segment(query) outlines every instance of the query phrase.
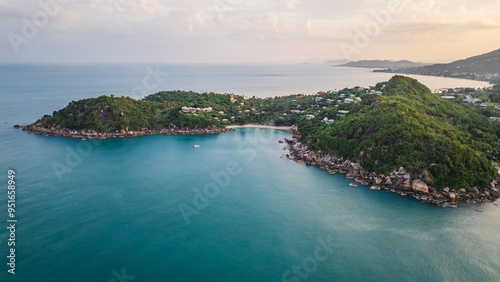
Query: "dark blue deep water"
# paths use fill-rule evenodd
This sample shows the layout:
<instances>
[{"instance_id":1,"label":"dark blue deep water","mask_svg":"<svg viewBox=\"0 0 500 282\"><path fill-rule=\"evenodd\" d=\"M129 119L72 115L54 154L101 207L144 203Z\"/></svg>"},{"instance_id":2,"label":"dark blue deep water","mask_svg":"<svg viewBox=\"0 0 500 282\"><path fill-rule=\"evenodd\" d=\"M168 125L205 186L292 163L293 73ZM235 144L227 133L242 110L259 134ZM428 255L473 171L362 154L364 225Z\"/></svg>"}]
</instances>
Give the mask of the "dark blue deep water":
<instances>
[{"instance_id":1,"label":"dark blue deep water","mask_svg":"<svg viewBox=\"0 0 500 282\"><path fill-rule=\"evenodd\" d=\"M152 75L144 87L143 78L149 75L146 65L51 66L47 65L4 66L0 71L0 281L495 281L500 281L500 208L492 204L464 206L458 209L442 209L381 191L370 191L365 187L351 188L343 175L329 176L325 171L287 160L280 140L288 136L287 132L265 129L240 129L224 134L208 136L157 136L90 141L33 135L11 127L15 124L24 125L63 107L73 100L107 94L137 96L144 88L148 94L161 90L177 89L230 92L250 96L269 96L372 84L372 74L362 70L333 71L324 66L159 66L160 71L167 73L156 81ZM7 185L9 168L16 171L16 275L8 274ZM343 86L339 81L350 81L355 73L361 82Z\"/></svg>"}]
</instances>

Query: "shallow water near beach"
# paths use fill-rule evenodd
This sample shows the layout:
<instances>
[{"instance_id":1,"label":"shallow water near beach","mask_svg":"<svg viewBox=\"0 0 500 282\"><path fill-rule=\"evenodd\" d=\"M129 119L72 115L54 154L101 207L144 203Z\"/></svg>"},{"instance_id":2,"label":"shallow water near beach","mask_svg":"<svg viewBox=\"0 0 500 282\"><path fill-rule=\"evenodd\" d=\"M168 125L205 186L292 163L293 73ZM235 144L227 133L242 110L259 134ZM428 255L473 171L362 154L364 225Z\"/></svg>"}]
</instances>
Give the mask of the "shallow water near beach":
<instances>
[{"instance_id":1,"label":"shallow water near beach","mask_svg":"<svg viewBox=\"0 0 500 282\"><path fill-rule=\"evenodd\" d=\"M83 86L74 88L56 74L27 70L1 77L0 132L0 171L4 183L0 192L0 258L0 281L282 281L446 281L500 281L500 208L493 204L463 206L458 209L444 209L382 191L371 191L365 186L351 188L343 175L330 175L324 170L288 160L279 141L290 136L286 131L256 128L240 128L226 134L195 136L155 136L82 141L75 139L39 136L12 128L12 124L26 124L83 96L97 96L106 85L87 71L66 74ZM16 170L16 275L7 273L7 169ZM119 85L118 79L110 78L112 85Z\"/></svg>"}]
</instances>

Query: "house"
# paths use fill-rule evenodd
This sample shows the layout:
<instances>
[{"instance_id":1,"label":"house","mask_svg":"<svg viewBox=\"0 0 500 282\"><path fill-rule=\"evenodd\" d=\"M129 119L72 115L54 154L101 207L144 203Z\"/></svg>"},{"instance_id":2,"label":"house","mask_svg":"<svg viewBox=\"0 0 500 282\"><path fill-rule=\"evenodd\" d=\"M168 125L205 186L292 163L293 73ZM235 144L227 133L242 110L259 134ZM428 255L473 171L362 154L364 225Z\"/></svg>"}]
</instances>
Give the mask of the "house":
<instances>
[{"instance_id":1,"label":"house","mask_svg":"<svg viewBox=\"0 0 500 282\"><path fill-rule=\"evenodd\" d=\"M337 114L339 117L345 117L349 112L350 111L344 110L339 110Z\"/></svg>"},{"instance_id":2,"label":"house","mask_svg":"<svg viewBox=\"0 0 500 282\"><path fill-rule=\"evenodd\" d=\"M491 120L494 121L500 122L500 117L490 117Z\"/></svg>"},{"instance_id":3,"label":"house","mask_svg":"<svg viewBox=\"0 0 500 282\"><path fill-rule=\"evenodd\" d=\"M359 97L356 97L355 99L355 103L361 102L363 100Z\"/></svg>"},{"instance_id":4,"label":"house","mask_svg":"<svg viewBox=\"0 0 500 282\"><path fill-rule=\"evenodd\" d=\"M328 119L328 117L326 117L321 121L327 124L330 124L334 122L334 120L332 119Z\"/></svg>"},{"instance_id":5,"label":"house","mask_svg":"<svg viewBox=\"0 0 500 282\"><path fill-rule=\"evenodd\" d=\"M184 113L191 112L195 112L196 110L195 108L183 106L181 109L182 112Z\"/></svg>"},{"instance_id":6,"label":"house","mask_svg":"<svg viewBox=\"0 0 500 282\"><path fill-rule=\"evenodd\" d=\"M481 101L482 100L473 98L469 95L467 95L466 98L465 97L463 101L469 104L473 104L473 105L477 103L481 103Z\"/></svg>"},{"instance_id":7,"label":"house","mask_svg":"<svg viewBox=\"0 0 500 282\"><path fill-rule=\"evenodd\" d=\"M309 120L313 119L316 117L313 115L308 115L305 117Z\"/></svg>"},{"instance_id":8,"label":"house","mask_svg":"<svg viewBox=\"0 0 500 282\"><path fill-rule=\"evenodd\" d=\"M441 98L446 99L455 99L455 96L440 96Z\"/></svg>"},{"instance_id":9,"label":"house","mask_svg":"<svg viewBox=\"0 0 500 282\"><path fill-rule=\"evenodd\" d=\"M343 101L348 104L353 102L355 100L348 98L347 98Z\"/></svg>"},{"instance_id":10,"label":"house","mask_svg":"<svg viewBox=\"0 0 500 282\"><path fill-rule=\"evenodd\" d=\"M230 121L227 119L223 119L222 122L228 123Z\"/></svg>"},{"instance_id":11,"label":"house","mask_svg":"<svg viewBox=\"0 0 500 282\"><path fill-rule=\"evenodd\" d=\"M321 97L315 97L315 101L317 101L318 102L323 100L323 98Z\"/></svg>"},{"instance_id":12,"label":"house","mask_svg":"<svg viewBox=\"0 0 500 282\"><path fill-rule=\"evenodd\" d=\"M372 89L368 92L371 94L375 94L376 92L376 90Z\"/></svg>"},{"instance_id":13,"label":"house","mask_svg":"<svg viewBox=\"0 0 500 282\"><path fill-rule=\"evenodd\" d=\"M302 111L298 110L290 110L290 112L296 113L300 113Z\"/></svg>"},{"instance_id":14,"label":"house","mask_svg":"<svg viewBox=\"0 0 500 282\"><path fill-rule=\"evenodd\" d=\"M245 113L250 113L250 110L245 110Z\"/></svg>"},{"instance_id":15,"label":"house","mask_svg":"<svg viewBox=\"0 0 500 282\"><path fill-rule=\"evenodd\" d=\"M345 96L345 94L341 94L340 93L339 98L344 98Z\"/></svg>"},{"instance_id":16,"label":"house","mask_svg":"<svg viewBox=\"0 0 500 282\"><path fill-rule=\"evenodd\" d=\"M225 113L223 111L219 111L219 115L225 115Z\"/></svg>"},{"instance_id":17,"label":"house","mask_svg":"<svg viewBox=\"0 0 500 282\"><path fill-rule=\"evenodd\" d=\"M376 91L375 94L379 96L381 96L383 93L380 91Z\"/></svg>"},{"instance_id":18,"label":"house","mask_svg":"<svg viewBox=\"0 0 500 282\"><path fill-rule=\"evenodd\" d=\"M328 103L332 103L334 101L331 99L327 99L326 102Z\"/></svg>"},{"instance_id":19,"label":"house","mask_svg":"<svg viewBox=\"0 0 500 282\"><path fill-rule=\"evenodd\" d=\"M231 116L231 120L234 121L235 119L235 117L233 116Z\"/></svg>"},{"instance_id":20,"label":"house","mask_svg":"<svg viewBox=\"0 0 500 282\"><path fill-rule=\"evenodd\" d=\"M354 94L350 94L350 97L353 98L356 96Z\"/></svg>"}]
</instances>

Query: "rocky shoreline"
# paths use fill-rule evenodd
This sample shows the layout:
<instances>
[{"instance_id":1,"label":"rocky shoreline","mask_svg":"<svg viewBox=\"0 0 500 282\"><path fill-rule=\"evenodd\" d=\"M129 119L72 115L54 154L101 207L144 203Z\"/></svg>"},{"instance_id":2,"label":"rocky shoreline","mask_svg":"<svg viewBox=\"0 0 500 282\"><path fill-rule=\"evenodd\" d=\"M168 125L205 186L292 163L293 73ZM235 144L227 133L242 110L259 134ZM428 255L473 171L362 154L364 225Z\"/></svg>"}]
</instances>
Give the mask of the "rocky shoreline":
<instances>
[{"instance_id":1,"label":"rocky shoreline","mask_svg":"<svg viewBox=\"0 0 500 282\"><path fill-rule=\"evenodd\" d=\"M296 127L292 127L291 131L292 135L292 139L285 139L290 152L286 157L300 163L317 166L327 171L331 174L341 173L346 174L346 178L351 179L363 185L370 185L370 190L386 190L404 196L412 197L423 202L445 207L452 207L456 208L461 203L479 203L490 202L500 198L500 190L497 186L500 181L500 179L494 180L490 183L490 187L486 188L472 187L471 193L464 189L454 190L446 187L441 190L434 187L428 173L425 169L420 173L410 173L403 167L393 171L388 175L370 172L362 168L359 162L353 162L337 156L309 150L307 146L301 142L301 137Z\"/></svg>"},{"instance_id":2,"label":"rocky shoreline","mask_svg":"<svg viewBox=\"0 0 500 282\"><path fill-rule=\"evenodd\" d=\"M144 128L137 131L132 131L127 128L122 130L117 130L113 132L97 132L93 130L75 130L59 127L61 126L52 127L48 128L43 126L39 121L22 127L23 131L31 132L47 136L60 136L83 139L96 139L119 138L145 136L161 134L166 135L192 135L213 134L217 134L231 131L234 129L226 128L222 128L213 126L205 128L196 129L180 128L174 126L170 128L158 129L153 130Z\"/></svg>"}]
</instances>

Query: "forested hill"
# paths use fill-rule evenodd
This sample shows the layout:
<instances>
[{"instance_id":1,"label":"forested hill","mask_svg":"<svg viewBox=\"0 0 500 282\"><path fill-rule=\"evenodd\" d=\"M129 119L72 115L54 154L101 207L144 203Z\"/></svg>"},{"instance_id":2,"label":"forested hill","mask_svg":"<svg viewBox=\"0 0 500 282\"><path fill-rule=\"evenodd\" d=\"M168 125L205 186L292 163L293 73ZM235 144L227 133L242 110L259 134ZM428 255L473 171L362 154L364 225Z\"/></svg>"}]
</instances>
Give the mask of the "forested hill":
<instances>
[{"instance_id":1,"label":"forested hill","mask_svg":"<svg viewBox=\"0 0 500 282\"><path fill-rule=\"evenodd\" d=\"M310 142L310 149L332 152L352 160L359 160L365 169L382 173L388 173L396 168L403 166L413 172L419 173L426 168L437 187L465 188L469 189L474 186L487 187L490 181L497 176L497 171L490 161L499 154L498 133L494 124L487 118L471 107L441 98L431 93L429 89L415 80L407 77L395 76L390 81L377 84L376 88L381 90L385 84L384 95L378 98L366 99L354 106L346 117L338 119L334 124L328 125L305 119L299 122L299 129L305 142Z\"/></svg>"},{"instance_id":2,"label":"forested hill","mask_svg":"<svg viewBox=\"0 0 500 282\"><path fill-rule=\"evenodd\" d=\"M437 64L419 67L396 67L398 68L390 67L385 70L378 70L376 71L385 72L413 74L452 77L474 79L489 81L493 83L500 83L500 50L496 50L488 53L453 62L446 64Z\"/></svg>"},{"instance_id":3,"label":"forested hill","mask_svg":"<svg viewBox=\"0 0 500 282\"><path fill-rule=\"evenodd\" d=\"M309 141L311 149L334 153L360 163L369 171L387 173L402 166L417 174L426 169L437 187L468 188L475 186L485 187L498 174L490 162L496 159L500 151L500 123L485 117L497 115L494 108L483 109L468 105L458 99L450 101L431 93L428 88L413 79L395 75L391 80L366 89L361 87L347 88L341 90L321 91L312 96L299 94L272 98L247 98L231 94L197 93L186 91L168 91L152 94L141 100L137 100L127 97L104 96L71 102L67 107L46 116L23 129L44 134L72 136L74 130L78 131L76 137L86 136L81 131L95 131L104 137L112 133L129 135L128 131L155 132L165 130L221 128L228 124L271 123L278 125L297 125L305 143Z\"/></svg>"},{"instance_id":4,"label":"forested hill","mask_svg":"<svg viewBox=\"0 0 500 282\"><path fill-rule=\"evenodd\" d=\"M66 107L58 111L54 111L52 116L46 115L40 121L46 127L55 127L79 130L83 129L90 130L94 130L98 132L111 132L124 129L135 130L139 130L143 128L150 129L156 129L173 127L202 128L210 126L223 127L222 123L214 118L208 113L193 113L185 114L181 113L180 109L183 105L182 97L196 94L189 92L175 92L154 94L142 100L136 100L129 97L101 96L97 98L90 98L72 102ZM220 100L221 97L229 102L229 95L208 94L203 96L213 99ZM169 99L164 98L160 101L157 95L162 97L169 96L173 97ZM203 101L201 100L196 105L204 105ZM203 95L197 94L200 98L200 100Z\"/></svg>"}]
</instances>

